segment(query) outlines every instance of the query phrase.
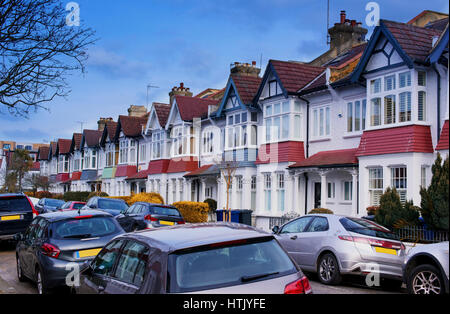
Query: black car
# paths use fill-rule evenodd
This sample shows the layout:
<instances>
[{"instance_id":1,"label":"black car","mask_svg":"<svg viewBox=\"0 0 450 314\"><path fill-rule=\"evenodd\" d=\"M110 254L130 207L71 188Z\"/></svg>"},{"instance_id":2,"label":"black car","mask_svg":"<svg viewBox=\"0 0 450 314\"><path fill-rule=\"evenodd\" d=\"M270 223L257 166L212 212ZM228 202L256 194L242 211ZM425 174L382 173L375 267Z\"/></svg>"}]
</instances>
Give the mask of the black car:
<instances>
[{"instance_id":1,"label":"black car","mask_svg":"<svg viewBox=\"0 0 450 314\"><path fill-rule=\"evenodd\" d=\"M39 200L40 201L36 204L35 208L38 213L41 214L57 211L65 202L62 200L47 198L43 198Z\"/></svg>"},{"instance_id":2,"label":"black car","mask_svg":"<svg viewBox=\"0 0 450 314\"><path fill-rule=\"evenodd\" d=\"M82 266L80 278L80 285L74 288L76 293L85 294L167 294L177 293L238 294L310 294L312 290L308 280L294 261L272 235L246 225L229 223L207 223L203 224L188 224L129 233L117 237L104 247L94 260Z\"/></svg>"},{"instance_id":3,"label":"black car","mask_svg":"<svg viewBox=\"0 0 450 314\"><path fill-rule=\"evenodd\" d=\"M154 204L143 202L137 202L121 213L120 215L116 216L116 219L126 232L170 226L178 224L184 224L185 222L178 209L172 206L168 206L159 204Z\"/></svg>"},{"instance_id":4,"label":"black car","mask_svg":"<svg viewBox=\"0 0 450 314\"><path fill-rule=\"evenodd\" d=\"M16 249L17 275L21 282L27 278L37 283L38 292L42 294L49 292L49 289L67 285L68 274L74 271L73 267L78 267L88 260L93 259L102 248L114 237L125 232L110 214L100 211L87 210L82 212L77 210L44 214L35 218L25 233L15 236L18 241Z\"/></svg>"},{"instance_id":5,"label":"black car","mask_svg":"<svg viewBox=\"0 0 450 314\"><path fill-rule=\"evenodd\" d=\"M0 194L0 240L8 240L13 239L15 234L25 231L33 220L33 205L26 195L22 194Z\"/></svg>"},{"instance_id":6,"label":"black car","mask_svg":"<svg viewBox=\"0 0 450 314\"><path fill-rule=\"evenodd\" d=\"M94 209L104 211L109 213L114 216L116 216L120 214L120 213L128 208L128 206L124 200L119 199L115 199L100 197L95 196L89 199L83 209Z\"/></svg>"}]
</instances>

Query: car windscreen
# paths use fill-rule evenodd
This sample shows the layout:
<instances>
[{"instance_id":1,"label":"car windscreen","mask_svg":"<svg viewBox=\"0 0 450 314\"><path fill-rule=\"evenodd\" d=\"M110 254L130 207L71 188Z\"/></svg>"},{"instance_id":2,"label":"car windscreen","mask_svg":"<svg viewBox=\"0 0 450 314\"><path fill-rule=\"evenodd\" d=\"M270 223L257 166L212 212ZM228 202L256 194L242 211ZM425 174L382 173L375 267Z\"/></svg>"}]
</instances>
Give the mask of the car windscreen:
<instances>
[{"instance_id":1,"label":"car windscreen","mask_svg":"<svg viewBox=\"0 0 450 314\"><path fill-rule=\"evenodd\" d=\"M45 205L48 206L55 207L59 207L63 205L64 203L64 201L60 200L50 199L46 199L45 201Z\"/></svg>"},{"instance_id":2,"label":"car windscreen","mask_svg":"<svg viewBox=\"0 0 450 314\"><path fill-rule=\"evenodd\" d=\"M215 244L190 251L175 253L169 255L169 285L167 289L169 293L179 293L199 291L219 288L237 285L284 276L290 274L297 272L297 268L285 252L273 238L269 238L262 241L222 246Z\"/></svg>"},{"instance_id":3,"label":"car windscreen","mask_svg":"<svg viewBox=\"0 0 450 314\"><path fill-rule=\"evenodd\" d=\"M106 199L99 199L98 202L98 208L101 209L121 210L128 208L128 207L125 202L120 200Z\"/></svg>"},{"instance_id":4,"label":"car windscreen","mask_svg":"<svg viewBox=\"0 0 450 314\"><path fill-rule=\"evenodd\" d=\"M346 230L352 232L368 236L378 237L381 238L393 240L400 240L398 236L386 228L371 221L363 219L346 217L340 219L340 222Z\"/></svg>"},{"instance_id":5,"label":"car windscreen","mask_svg":"<svg viewBox=\"0 0 450 314\"><path fill-rule=\"evenodd\" d=\"M27 198L20 196L16 196L18 197L0 197L0 212L13 212L17 211L22 212L27 212L32 211L32 210L31 206Z\"/></svg>"},{"instance_id":6,"label":"car windscreen","mask_svg":"<svg viewBox=\"0 0 450 314\"><path fill-rule=\"evenodd\" d=\"M152 214L157 215L174 216L179 217L181 216L177 209L176 208L164 207L156 206L152 206L150 209Z\"/></svg>"},{"instance_id":7,"label":"car windscreen","mask_svg":"<svg viewBox=\"0 0 450 314\"><path fill-rule=\"evenodd\" d=\"M80 239L87 238L100 237L110 235L119 231L117 225L114 221L112 217L104 217L100 216L98 217L94 217L82 219L71 219L55 222L53 229L53 237L60 239Z\"/></svg>"}]
</instances>

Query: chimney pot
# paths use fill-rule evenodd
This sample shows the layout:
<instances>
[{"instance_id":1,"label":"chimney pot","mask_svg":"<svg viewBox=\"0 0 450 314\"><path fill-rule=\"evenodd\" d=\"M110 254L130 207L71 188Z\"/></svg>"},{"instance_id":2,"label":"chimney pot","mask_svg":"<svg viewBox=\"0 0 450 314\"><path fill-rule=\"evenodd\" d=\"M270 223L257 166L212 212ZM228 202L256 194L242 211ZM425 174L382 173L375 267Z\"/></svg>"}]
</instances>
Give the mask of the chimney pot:
<instances>
[{"instance_id":1,"label":"chimney pot","mask_svg":"<svg viewBox=\"0 0 450 314\"><path fill-rule=\"evenodd\" d=\"M341 24L344 24L346 20L346 11L344 10L342 10L340 15L341 19Z\"/></svg>"},{"instance_id":2,"label":"chimney pot","mask_svg":"<svg viewBox=\"0 0 450 314\"><path fill-rule=\"evenodd\" d=\"M182 81L180 84L180 88L183 89L184 88L184 84Z\"/></svg>"},{"instance_id":3,"label":"chimney pot","mask_svg":"<svg viewBox=\"0 0 450 314\"><path fill-rule=\"evenodd\" d=\"M252 61L252 66L256 66L256 61Z\"/></svg>"}]
</instances>

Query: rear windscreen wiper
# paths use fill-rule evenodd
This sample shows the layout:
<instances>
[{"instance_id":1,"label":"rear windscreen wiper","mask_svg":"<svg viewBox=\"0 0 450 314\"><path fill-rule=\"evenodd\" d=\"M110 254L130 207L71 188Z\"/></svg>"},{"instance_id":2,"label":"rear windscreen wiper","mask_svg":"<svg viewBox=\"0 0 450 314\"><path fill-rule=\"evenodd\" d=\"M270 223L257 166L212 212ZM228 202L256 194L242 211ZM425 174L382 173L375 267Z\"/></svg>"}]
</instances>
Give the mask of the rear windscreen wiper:
<instances>
[{"instance_id":1,"label":"rear windscreen wiper","mask_svg":"<svg viewBox=\"0 0 450 314\"><path fill-rule=\"evenodd\" d=\"M78 235L73 235L63 237L66 239L72 238L76 239L81 238L88 238L92 236L92 234L80 234Z\"/></svg>"},{"instance_id":2,"label":"rear windscreen wiper","mask_svg":"<svg viewBox=\"0 0 450 314\"><path fill-rule=\"evenodd\" d=\"M247 282L256 280L260 279L274 275L279 274L279 272L272 272L274 273L258 274L259 275L245 276L241 277L241 281L243 282Z\"/></svg>"}]
</instances>

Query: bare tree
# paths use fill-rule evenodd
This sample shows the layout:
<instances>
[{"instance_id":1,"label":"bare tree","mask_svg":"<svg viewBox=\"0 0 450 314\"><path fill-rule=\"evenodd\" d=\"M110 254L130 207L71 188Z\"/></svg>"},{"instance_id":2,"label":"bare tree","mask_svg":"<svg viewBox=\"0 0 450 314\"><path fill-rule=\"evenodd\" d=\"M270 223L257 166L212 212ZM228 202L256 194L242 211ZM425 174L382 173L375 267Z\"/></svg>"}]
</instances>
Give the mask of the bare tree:
<instances>
[{"instance_id":1,"label":"bare tree","mask_svg":"<svg viewBox=\"0 0 450 314\"><path fill-rule=\"evenodd\" d=\"M45 108L44 103L51 101L56 97L67 96L70 92L66 79L67 75L75 71L85 72L85 63L87 59L87 48L95 42L93 30L79 26L66 26L66 17L69 13L63 6L60 0L0 0L0 103L6 107L9 113L15 115L28 116L31 109Z\"/></svg>"},{"instance_id":2,"label":"bare tree","mask_svg":"<svg viewBox=\"0 0 450 314\"><path fill-rule=\"evenodd\" d=\"M226 207L225 209L228 213L228 221L231 221L230 197L230 193L235 175L237 169L239 165L239 162L232 160L229 161L221 158L217 158L213 160L215 161L214 162L218 167L221 173L221 174L225 181L226 187L226 193L227 197L226 202Z\"/></svg>"}]
</instances>

